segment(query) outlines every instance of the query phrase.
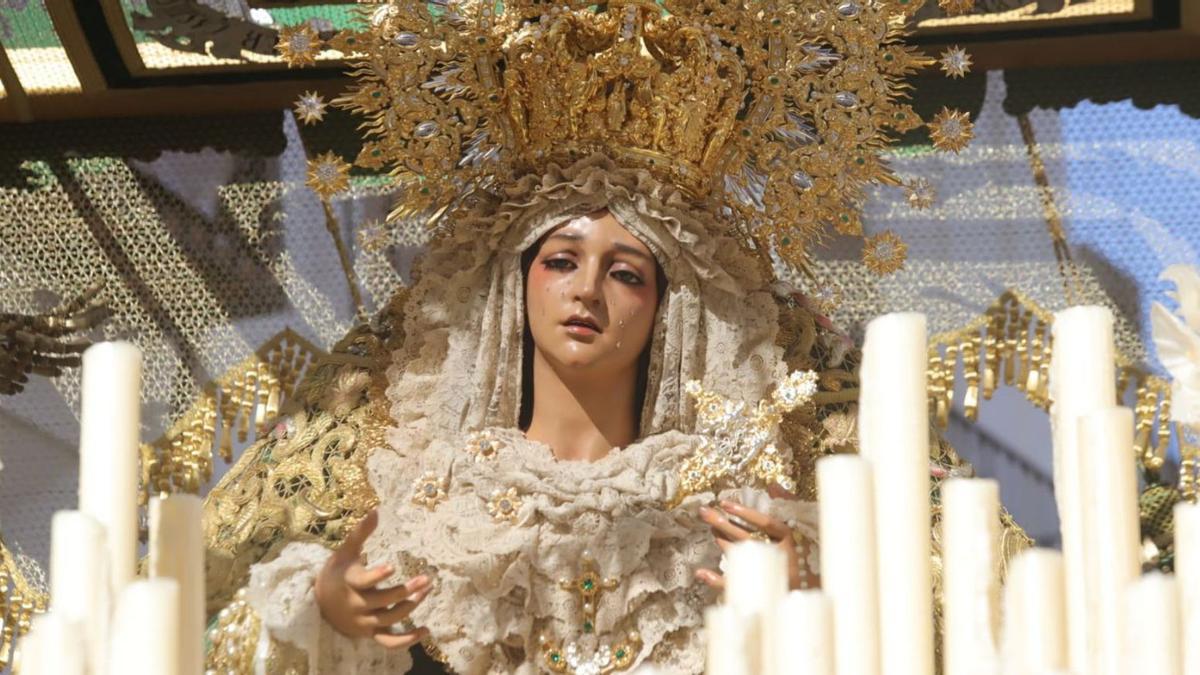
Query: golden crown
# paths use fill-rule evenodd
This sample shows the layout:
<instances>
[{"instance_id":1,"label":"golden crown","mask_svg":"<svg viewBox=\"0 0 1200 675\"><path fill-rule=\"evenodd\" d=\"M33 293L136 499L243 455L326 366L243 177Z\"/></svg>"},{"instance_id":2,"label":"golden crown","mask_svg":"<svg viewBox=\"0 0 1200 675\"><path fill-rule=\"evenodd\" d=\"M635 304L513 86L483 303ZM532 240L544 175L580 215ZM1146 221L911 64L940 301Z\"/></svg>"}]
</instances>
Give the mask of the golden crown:
<instances>
[{"instance_id":1,"label":"golden crown","mask_svg":"<svg viewBox=\"0 0 1200 675\"><path fill-rule=\"evenodd\" d=\"M368 31L338 34L329 44L355 60L352 90L335 102L362 115L365 141L355 163L368 168L389 169L405 188L392 218L443 211L474 191L497 191L526 174L602 151L623 166L643 169L680 188L726 223L748 246L777 252L783 259L802 266L809 246L830 230L858 236L864 190L869 183L900 184L879 156L895 132L904 133L923 124L908 104L906 77L932 61L900 42L909 19L925 0L619 0L600 5L591 0L467 0L429 3L397 0L371 10ZM945 110L930 126L935 145L957 151L971 136L970 120L963 114ZM307 28L281 32L280 52L295 65L306 64L319 41ZM888 250L863 253L880 272L896 266L905 246L889 234L877 243ZM320 172L344 184L345 168L329 156L312 170L312 184L320 190ZM927 202L928 185L915 185L909 191Z\"/></svg>"}]
</instances>

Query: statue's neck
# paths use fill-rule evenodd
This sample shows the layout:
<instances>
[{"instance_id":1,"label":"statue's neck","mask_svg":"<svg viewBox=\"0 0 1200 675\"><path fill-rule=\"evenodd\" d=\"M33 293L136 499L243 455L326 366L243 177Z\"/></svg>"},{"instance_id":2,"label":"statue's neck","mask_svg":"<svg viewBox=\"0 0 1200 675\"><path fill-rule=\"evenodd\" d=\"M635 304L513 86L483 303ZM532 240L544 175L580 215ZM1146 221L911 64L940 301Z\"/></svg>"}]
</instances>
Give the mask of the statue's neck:
<instances>
[{"instance_id":1,"label":"statue's neck","mask_svg":"<svg viewBox=\"0 0 1200 675\"><path fill-rule=\"evenodd\" d=\"M636 440L637 428L634 402L636 394L636 369L623 372L565 372L551 364L535 347L533 361L533 406L530 424L525 434L527 438L549 445L558 459L581 461L595 461L604 457L614 448L624 447Z\"/></svg>"}]
</instances>

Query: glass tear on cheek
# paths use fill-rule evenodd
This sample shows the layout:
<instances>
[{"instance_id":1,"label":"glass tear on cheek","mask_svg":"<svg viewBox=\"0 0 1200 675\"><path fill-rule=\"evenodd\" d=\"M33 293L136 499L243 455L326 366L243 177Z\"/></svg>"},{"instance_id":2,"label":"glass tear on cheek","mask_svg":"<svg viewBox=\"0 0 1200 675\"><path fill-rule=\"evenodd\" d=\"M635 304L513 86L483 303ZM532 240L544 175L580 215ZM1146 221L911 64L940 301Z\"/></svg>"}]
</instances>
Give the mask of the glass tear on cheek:
<instances>
[{"instance_id":1,"label":"glass tear on cheek","mask_svg":"<svg viewBox=\"0 0 1200 675\"><path fill-rule=\"evenodd\" d=\"M621 343L619 340L616 344L616 349L619 350L621 349Z\"/></svg>"}]
</instances>

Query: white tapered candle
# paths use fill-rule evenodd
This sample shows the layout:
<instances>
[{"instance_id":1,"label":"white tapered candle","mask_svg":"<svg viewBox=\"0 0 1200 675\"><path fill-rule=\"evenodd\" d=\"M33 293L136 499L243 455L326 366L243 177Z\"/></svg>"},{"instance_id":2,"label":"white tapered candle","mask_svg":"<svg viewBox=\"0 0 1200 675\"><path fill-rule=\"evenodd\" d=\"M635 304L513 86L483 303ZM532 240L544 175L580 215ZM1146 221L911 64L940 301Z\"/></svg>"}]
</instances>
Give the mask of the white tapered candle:
<instances>
[{"instance_id":1,"label":"white tapered candle","mask_svg":"<svg viewBox=\"0 0 1200 675\"><path fill-rule=\"evenodd\" d=\"M775 642L774 657L774 672L784 675L834 675L833 626L832 608L827 596L820 591L806 590L789 592L777 605L774 623L780 627L779 634L785 638Z\"/></svg>"},{"instance_id":2,"label":"white tapered candle","mask_svg":"<svg viewBox=\"0 0 1200 675\"><path fill-rule=\"evenodd\" d=\"M1054 550L1034 548L1020 552L1011 560L1004 590L1004 618L1003 659L1005 675L1039 675L1065 670L1068 662L1067 652L1064 568L1062 554Z\"/></svg>"},{"instance_id":3,"label":"white tapered candle","mask_svg":"<svg viewBox=\"0 0 1200 675\"><path fill-rule=\"evenodd\" d=\"M140 396L142 373L142 354L136 346L125 342L101 342L87 349L82 358L79 501L79 509L96 519L106 530L111 591L115 595L135 577L137 552L140 415Z\"/></svg>"},{"instance_id":4,"label":"white tapered candle","mask_svg":"<svg viewBox=\"0 0 1200 675\"><path fill-rule=\"evenodd\" d=\"M151 499L149 521L150 534L149 551L149 573L152 578L169 578L178 582L180 591L179 604L179 671L180 675L199 675L203 672L204 660L203 648L205 615L205 591L204 546L202 530L202 500L196 495L180 494Z\"/></svg>"},{"instance_id":5,"label":"white tapered candle","mask_svg":"<svg viewBox=\"0 0 1200 675\"><path fill-rule=\"evenodd\" d=\"M1121 619L1117 638L1120 645L1119 667L1112 670L1124 674L1143 673L1155 675L1182 675L1178 594L1175 578L1158 573L1151 573L1137 579L1125 587L1121 604Z\"/></svg>"},{"instance_id":6,"label":"white tapered candle","mask_svg":"<svg viewBox=\"0 0 1200 675\"><path fill-rule=\"evenodd\" d=\"M1054 452L1053 462L1055 494L1060 518L1066 583L1069 667L1075 671L1091 673L1097 671L1091 661L1095 642L1095 600L1085 544L1089 513L1084 504L1080 453L1087 451L1078 441L1078 417L1096 409L1109 408L1116 404L1115 359L1112 313L1106 307L1080 306L1058 312L1054 317L1050 389L1053 404L1051 410Z\"/></svg>"},{"instance_id":7,"label":"white tapered candle","mask_svg":"<svg viewBox=\"0 0 1200 675\"><path fill-rule=\"evenodd\" d=\"M1134 452L1134 423L1132 410L1126 408L1111 407L1097 409L1078 417L1078 433L1081 467L1084 508L1088 515L1084 550L1089 566L1089 594L1092 599L1092 654L1090 660L1095 675L1120 675L1121 625L1122 605L1125 588L1140 576L1140 532L1136 462Z\"/></svg>"},{"instance_id":8,"label":"white tapered candle","mask_svg":"<svg viewBox=\"0 0 1200 675\"><path fill-rule=\"evenodd\" d=\"M130 582L122 591L116 602L110 637L108 671L112 675L179 675L179 584L171 579L152 579Z\"/></svg>"},{"instance_id":9,"label":"white tapered candle","mask_svg":"<svg viewBox=\"0 0 1200 675\"><path fill-rule=\"evenodd\" d=\"M102 665L106 662L108 631L111 608L111 598L109 594L108 553L104 529L93 517L79 511L59 511L54 514L51 526L50 611L68 621L77 624L82 632L88 663Z\"/></svg>"},{"instance_id":10,"label":"white tapered candle","mask_svg":"<svg viewBox=\"0 0 1200 675\"><path fill-rule=\"evenodd\" d=\"M55 612L51 611L32 618L29 631L20 642L21 651L19 669L20 675L84 675L89 672L86 668L87 654L82 625Z\"/></svg>"},{"instance_id":11,"label":"white tapered candle","mask_svg":"<svg viewBox=\"0 0 1200 675\"><path fill-rule=\"evenodd\" d=\"M1174 568L1177 582L1179 603L1183 668L1184 675L1200 675L1200 504L1190 503L1179 503L1174 508L1174 547L1175 553Z\"/></svg>"},{"instance_id":12,"label":"white tapered candle","mask_svg":"<svg viewBox=\"0 0 1200 675\"><path fill-rule=\"evenodd\" d=\"M999 487L997 481L982 479L950 479L941 486L944 572L944 672L948 675L972 675L981 672L985 664L995 664L998 659L996 637L999 626L998 546L1000 534Z\"/></svg>"},{"instance_id":13,"label":"white tapered candle","mask_svg":"<svg viewBox=\"0 0 1200 675\"><path fill-rule=\"evenodd\" d=\"M832 607L834 661L837 675L876 675L880 672L879 653L879 628L874 493L871 464L858 455L835 455L820 459L816 464L819 505L820 568L822 589L829 599Z\"/></svg>"},{"instance_id":14,"label":"white tapered candle","mask_svg":"<svg viewBox=\"0 0 1200 675\"><path fill-rule=\"evenodd\" d=\"M724 595L725 603L740 617L746 626L750 665L756 674L773 675L771 658L776 640L777 624L770 620L780 599L788 592L788 575L787 557L777 546L757 541L746 541L734 545L726 555L725 564L726 589Z\"/></svg>"},{"instance_id":15,"label":"white tapered candle","mask_svg":"<svg viewBox=\"0 0 1200 675\"><path fill-rule=\"evenodd\" d=\"M876 550L887 555L887 563L878 566L879 608L880 667L882 675L930 675L934 673L929 460L929 434L927 386L928 355L925 318L922 314L902 313L880 316L867 326L860 379L859 441L862 454L871 461L875 477Z\"/></svg>"},{"instance_id":16,"label":"white tapered candle","mask_svg":"<svg viewBox=\"0 0 1200 675\"><path fill-rule=\"evenodd\" d=\"M705 621L706 664L705 675L757 675L750 665L750 647L748 638L750 633L747 629L747 622L733 608L723 605L707 607L704 614Z\"/></svg>"}]
</instances>

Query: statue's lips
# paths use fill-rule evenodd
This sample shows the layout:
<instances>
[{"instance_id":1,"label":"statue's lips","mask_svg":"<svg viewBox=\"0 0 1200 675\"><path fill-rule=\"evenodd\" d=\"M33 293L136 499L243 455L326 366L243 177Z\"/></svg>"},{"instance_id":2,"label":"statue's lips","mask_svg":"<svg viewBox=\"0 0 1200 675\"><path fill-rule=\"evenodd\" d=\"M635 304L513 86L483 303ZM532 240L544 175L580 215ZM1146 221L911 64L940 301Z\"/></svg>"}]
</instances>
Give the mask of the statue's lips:
<instances>
[{"instance_id":1,"label":"statue's lips","mask_svg":"<svg viewBox=\"0 0 1200 675\"><path fill-rule=\"evenodd\" d=\"M568 333L579 336L594 336L603 332L595 323L587 319L577 317L573 317L565 322L563 324Z\"/></svg>"}]
</instances>

